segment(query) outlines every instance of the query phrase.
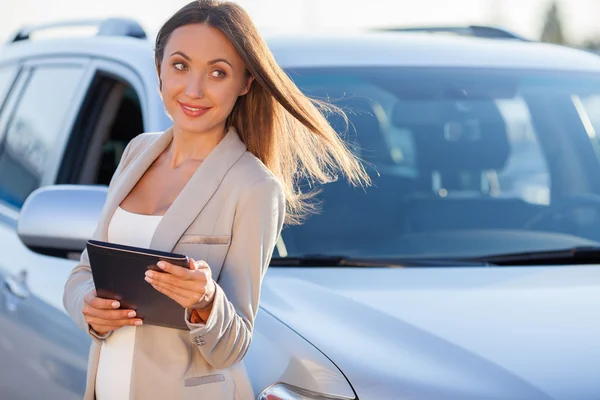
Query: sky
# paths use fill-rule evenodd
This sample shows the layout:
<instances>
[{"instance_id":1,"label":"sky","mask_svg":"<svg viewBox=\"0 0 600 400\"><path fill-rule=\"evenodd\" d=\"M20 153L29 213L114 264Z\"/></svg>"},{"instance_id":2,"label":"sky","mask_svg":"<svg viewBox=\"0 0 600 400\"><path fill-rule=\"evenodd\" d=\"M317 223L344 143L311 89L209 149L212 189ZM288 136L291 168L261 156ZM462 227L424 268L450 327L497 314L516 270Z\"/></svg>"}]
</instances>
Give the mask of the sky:
<instances>
[{"instance_id":1,"label":"sky","mask_svg":"<svg viewBox=\"0 0 600 400\"><path fill-rule=\"evenodd\" d=\"M499 25L532 39L538 39L542 28L543 18L550 0L338 0L237 0L236 2L246 9L258 27L265 31L298 31L311 29L338 30L383 26L401 26L487 24ZM68 19L97 18L111 16L123 16L136 19L152 36L166 19L190 0L0 0L0 41L4 41L21 26ZM600 38L600 0L557 0L562 13L565 33L568 39L579 42L591 37Z\"/></svg>"}]
</instances>

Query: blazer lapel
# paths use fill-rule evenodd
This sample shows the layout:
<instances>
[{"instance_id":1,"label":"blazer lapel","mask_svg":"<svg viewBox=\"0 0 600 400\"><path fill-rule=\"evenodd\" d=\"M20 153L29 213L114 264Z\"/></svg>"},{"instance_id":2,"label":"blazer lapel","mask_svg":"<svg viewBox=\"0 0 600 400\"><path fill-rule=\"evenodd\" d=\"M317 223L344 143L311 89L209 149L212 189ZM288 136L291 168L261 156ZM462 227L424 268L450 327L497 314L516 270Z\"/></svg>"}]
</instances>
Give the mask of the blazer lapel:
<instances>
[{"instance_id":1,"label":"blazer lapel","mask_svg":"<svg viewBox=\"0 0 600 400\"><path fill-rule=\"evenodd\" d=\"M218 145L212 150L193 175L164 215L153 236L150 247L155 250L172 251L182 235L197 217L217 190L227 173L236 162L240 159L247 149L234 129L230 129ZM134 180L137 175L132 172L128 179Z\"/></svg>"},{"instance_id":2,"label":"blazer lapel","mask_svg":"<svg viewBox=\"0 0 600 400\"><path fill-rule=\"evenodd\" d=\"M114 184L111 195L107 197L104 213L101 217L102 225L98 227L98 232L100 240L107 241L108 231L108 225L110 218L121 203L131 191L147 170L158 157L168 146L172 140L172 128L169 128L145 148L138 154L133 156L134 158L121 174Z\"/></svg>"}]
</instances>

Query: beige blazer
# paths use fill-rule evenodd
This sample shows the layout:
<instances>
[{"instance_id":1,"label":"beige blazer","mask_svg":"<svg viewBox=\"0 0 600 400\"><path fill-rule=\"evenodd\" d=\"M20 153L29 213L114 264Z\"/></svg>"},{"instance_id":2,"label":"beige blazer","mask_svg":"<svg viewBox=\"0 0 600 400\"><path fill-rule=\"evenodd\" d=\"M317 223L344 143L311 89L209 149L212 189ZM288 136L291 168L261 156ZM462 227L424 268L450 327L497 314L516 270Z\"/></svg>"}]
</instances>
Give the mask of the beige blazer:
<instances>
[{"instance_id":1,"label":"beige blazer","mask_svg":"<svg viewBox=\"0 0 600 400\"><path fill-rule=\"evenodd\" d=\"M253 393L242 360L251 342L254 320L258 307L262 280L284 221L285 203L281 185L271 172L249 151L232 128L203 162L163 217L153 236L150 248L181 253L198 260L205 260L211 268L214 280L218 282L213 309L206 324L191 324L187 318L188 311L182 311L181 318L186 320L189 330L179 330L146 325L136 328L130 399L166 399L253 399ZM94 238L106 241L108 224L115 210L158 156L165 150L172 140L172 128L162 133L147 133L139 135L130 142L112 179ZM87 252L83 251L79 264L72 271L65 286L63 302L68 313L78 326L93 337L88 364L87 387L84 400L95 399L95 379L103 337L90 330L82 314L85 293L94 287Z\"/></svg>"}]
</instances>

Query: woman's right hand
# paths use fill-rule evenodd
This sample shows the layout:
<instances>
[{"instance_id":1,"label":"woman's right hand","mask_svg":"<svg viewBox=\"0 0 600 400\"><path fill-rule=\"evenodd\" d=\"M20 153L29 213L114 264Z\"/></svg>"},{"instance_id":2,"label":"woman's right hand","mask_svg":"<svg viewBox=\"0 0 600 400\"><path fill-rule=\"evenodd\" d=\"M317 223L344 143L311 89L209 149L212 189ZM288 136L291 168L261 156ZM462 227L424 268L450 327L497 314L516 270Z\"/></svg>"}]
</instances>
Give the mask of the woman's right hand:
<instances>
[{"instance_id":1,"label":"woman's right hand","mask_svg":"<svg viewBox=\"0 0 600 400\"><path fill-rule=\"evenodd\" d=\"M85 303L82 312L86 321L95 332L101 335L111 332L123 326L133 325L136 326L142 325L142 319L135 318L136 314L134 310L118 309L121 305L118 301L96 297L98 293L94 290L88 293L84 299Z\"/></svg>"}]
</instances>

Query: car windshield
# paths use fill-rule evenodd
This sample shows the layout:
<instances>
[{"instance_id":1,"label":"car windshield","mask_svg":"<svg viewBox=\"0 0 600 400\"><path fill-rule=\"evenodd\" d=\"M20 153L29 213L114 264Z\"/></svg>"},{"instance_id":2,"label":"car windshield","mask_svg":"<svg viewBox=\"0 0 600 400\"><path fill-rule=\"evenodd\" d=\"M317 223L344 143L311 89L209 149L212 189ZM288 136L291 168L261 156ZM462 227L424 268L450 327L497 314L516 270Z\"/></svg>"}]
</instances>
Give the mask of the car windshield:
<instances>
[{"instance_id":1,"label":"car windshield","mask_svg":"<svg viewBox=\"0 0 600 400\"><path fill-rule=\"evenodd\" d=\"M466 257L600 245L600 141L600 73L472 68L341 67L337 68L302 68L287 71L304 93L314 98L327 100L343 108L351 122L348 131L342 118L333 114L327 118L366 163L373 185L365 189L351 187L343 179L317 188L323 191L315 198L321 202L321 213L308 218L303 225L285 227L274 256L337 255L360 257Z\"/></svg>"}]
</instances>

